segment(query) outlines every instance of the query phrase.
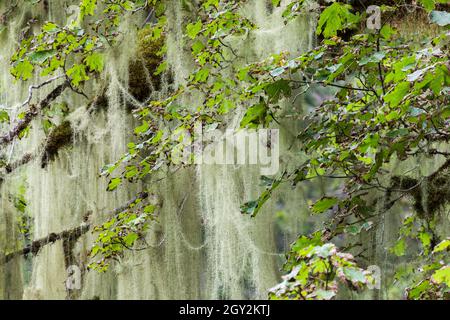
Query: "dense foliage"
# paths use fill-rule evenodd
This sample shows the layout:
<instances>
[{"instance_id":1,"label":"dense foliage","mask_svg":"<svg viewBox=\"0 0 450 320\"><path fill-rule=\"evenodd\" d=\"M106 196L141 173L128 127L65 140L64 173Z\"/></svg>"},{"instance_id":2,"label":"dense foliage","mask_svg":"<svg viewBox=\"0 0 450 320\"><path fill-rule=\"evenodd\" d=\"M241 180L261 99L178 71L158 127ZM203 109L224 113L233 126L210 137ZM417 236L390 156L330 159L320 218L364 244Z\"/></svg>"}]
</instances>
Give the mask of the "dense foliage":
<instances>
[{"instance_id":1,"label":"dense foliage","mask_svg":"<svg viewBox=\"0 0 450 320\"><path fill-rule=\"evenodd\" d=\"M239 51L230 39L249 33L258 26L241 14L240 8L245 1L203 0L196 7L196 13L184 26L186 38L195 66L185 85L173 89L168 96L134 112L139 124L134 130L136 140L128 145L130 151L116 162L105 166L101 174L110 178L109 191L114 191L125 181L142 180L166 166L182 166L179 155L189 141L185 139L199 121L208 124L220 123L240 105L247 109L240 126L250 128L266 127L277 120L280 100L295 97L317 87L328 87L333 96L318 106L301 120L306 128L296 136L309 159L294 170L266 180L267 187L258 199L242 205L242 213L255 217L277 187L287 182L293 185L319 178L337 181L336 188L311 204L311 214L329 216L323 228L310 235L301 235L288 253L284 281L270 290L270 297L280 299L330 299L336 296L342 284L352 290L374 285L374 275L366 269L368 263L345 251L373 231L390 209L405 198L412 199L409 213L404 215L398 242L390 251L397 256L405 255L408 245L414 250L408 279L410 286L406 294L409 299L448 298L450 285L449 238L435 227L447 216L441 214L450 199L450 190L447 183L450 172L448 141L450 137L450 94L449 34L450 17L447 0L393 1L367 1L381 6L382 26L370 29L365 27L370 15L357 1L288 1L272 0L272 6L287 5L283 15L286 24L298 15L312 14L317 16L318 46L296 57L277 52L261 62L247 64L238 62ZM91 76L102 71L106 62L102 52L120 41L119 25L124 16L153 6L156 20L150 27L152 40L161 39L167 31L164 1L108 1L82 0L78 19L65 27L47 21L40 33L24 39L12 60L12 73L17 79L28 80L35 72L44 77L62 72L73 90L79 93ZM99 236L90 254L95 261L89 267L105 272L110 262L135 245L155 216L156 207L145 190L97 229ZM401 17L405 8L410 7L427 13L434 30L425 41L410 39L395 28L386 17ZM394 173L393 162L403 162L420 156L440 164L432 174L418 178L411 175ZM199 97L192 106L185 106L179 101L187 95ZM168 62L164 60L155 73L171 72ZM345 236L345 245L335 239ZM161 47L160 56L166 53Z\"/></svg>"}]
</instances>

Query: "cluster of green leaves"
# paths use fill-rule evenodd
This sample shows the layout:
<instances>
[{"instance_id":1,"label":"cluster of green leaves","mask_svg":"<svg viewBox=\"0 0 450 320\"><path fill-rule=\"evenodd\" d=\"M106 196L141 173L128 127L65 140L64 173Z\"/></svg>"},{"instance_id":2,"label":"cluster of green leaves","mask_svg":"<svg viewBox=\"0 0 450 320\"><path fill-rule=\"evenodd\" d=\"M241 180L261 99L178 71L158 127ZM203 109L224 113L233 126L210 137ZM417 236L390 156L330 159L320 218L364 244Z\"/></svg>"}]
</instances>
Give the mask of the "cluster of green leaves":
<instances>
[{"instance_id":1,"label":"cluster of green leaves","mask_svg":"<svg viewBox=\"0 0 450 320\"><path fill-rule=\"evenodd\" d=\"M226 113L233 108L230 98L237 83L231 78L221 77L220 73L224 68L231 67L229 56L231 55L229 47L225 42L229 36L242 34L253 28L253 24L245 18L239 16L237 12L237 2L204 1L201 5L201 14L194 23L186 24L186 34L197 68L186 81L185 85L177 88L165 99L150 102L149 106L141 108L134 113L141 124L134 131L138 141L129 144L129 152L116 162L104 167L103 174L109 175L119 168L125 168L120 177L115 177L111 179L109 190L113 190L124 180L140 179L158 170L165 164L172 163L176 164L180 163L178 157L180 153L189 142L193 132L195 123L211 123L216 120L218 115ZM194 111L178 104L180 99L187 92L197 92L203 96L203 101ZM170 131L167 127L170 122Z\"/></svg>"},{"instance_id":2,"label":"cluster of green leaves","mask_svg":"<svg viewBox=\"0 0 450 320\"><path fill-rule=\"evenodd\" d=\"M119 176L111 177L109 190L114 190L125 180L142 179L168 165L176 163L175 157L190 143L194 122L213 124L221 121L220 116L229 112L239 103L249 105L241 123L241 127L254 128L268 125L275 117L280 99L291 96L298 90L320 85L334 88L334 98L315 109L305 120L310 125L298 135L311 158L294 171L273 179L265 177L263 181L266 189L259 199L242 205L242 212L255 216L277 187L284 182L297 183L318 177L343 178L344 195L327 195L310 205L314 215L332 210L335 217L326 223L321 243L307 245L308 249L294 247L286 267L292 273L270 294L274 298L331 298L336 296L338 278L352 289L359 289L372 281L369 273L358 267L353 256L341 252L331 243L325 243L342 234L354 236L372 229L377 215L374 204L366 202L365 195L370 188L387 191L388 187L380 184L379 179L392 158L404 159L421 153L433 155L432 142L446 141L448 134L448 54L448 35L444 32L424 45L403 42L392 26L385 24L379 32L356 34L346 41L338 36L348 28L356 30L364 15L353 11L351 6L337 1L325 6L319 18L317 34L324 37L322 45L294 59L289 59L287 53L275 54L265 61L241 67L232 64L229 60L237 57L237 52L226 40L231 36L244 34L256 26L238 14L239 2L204 1L201 5L201 15L186 25L186 34L196 65L185 86L176 88L171 95L137 111L136 116L142 123L134 130L139 142L129 144L129 152L115 163L105 167L103 173L108 176L122 168ZM194 113L191 108L178 105L181 98L196 91L203 99ZM422 228L418 236L424 247L424 257L434 253L427 229ZM445 28L447 24L437 12L433 11L432 19ZM397 8L384 6L382 11L393 11ZM160 72L168 68L166 63L161 68ZM101 269L108 265L100 262Z\"/></svg>"},{"instance_id":3,"label":"cluster of green leaves","mask_svg":"<svg viewBox=\"0 0 450 320\"><path fill-rule=\"evenodd\" d=\"M399 270L395 276L396 281L400 281L404 277L408 277L407 281L413 284L407 289L406 295L408 299L449 299L450 290L450 271L448 250L450 250L450 238L445 239L436 244L434 231L437 218L430 221L424 221L416 216L418 215L410 214L403 219L401 228L399 229L400 236L397 242L389 251L398 256L406 256L409 248L419 244L422 253L420 260L413 256L409 264L409 272L405 275L403 270Z\"/></svg>"},{"instance_id":4,"label":"cluster of green leaves","mask_svg":"<svg viewBox=\"0 0 450 320\"><path fill-rule=\"evenodd\" d=\"M111 261L119 259L123 254L124 248L135 251L134 247L137 241L143 237L143 233L148 229L150 222L157 219L155 212L156 208L156 204L146 203L142 201L149 196L146 194L141 194L124 209L119 212L100 226L95 226L94 231L99 233L99 234L92 247L90 254L91 259L95 260L87 268L101 272L107 271Z\"/></svg>"},{"instance_id":5,"label":"cluster of green leaves","mask_svg":"<svg viewBox=\"0 0 450 320\"><path fill-rule=\"evenodd\" d=\"M241 208L243 213L256 216L278 186L287 181L293 185L316 178L332 178L342 182L337 193L327 194L311 204L312 214L331 213L323 229L310 237L301 236L293 246L285 267L289 273L284 282L271 290L271 298L308 299L329 299L336 296L340 281L352 289L359 289L373 282L372 275L356 265L358 257L342 252L332 241L337 236L357 236L372 229L379 214L375 209L381 207L366 197L369 192L401 193L393 203L409 194L386 184L386 174L393 159L405 160L418 155L448 157L448 153L438 149L450 139L449 74L449 13L434 10L447 0L420 0L423 9L430 13L430 20L440 28L441 33L424 43L407 41L387 22L376 33L360 29L367 13L358 11L346 1L320 1L320 6L309 6L309 1L300 0L290 1L283 14L287 22L308 9L319 10L316 34L322 39L319 46L295 58L285 53L275 53L262 62L239 66L239 53L232 41L257 27L241 14L240 8L245 1L202 0L198 4L196 16L185 23L185 37L195 64L194 70L183 86L175 87L169 95L135 111L139 124L134 130L135 141L128 144L128 152L115 162L104 167L101 173L110 178L108 190L113 191L126 181L138 181L170 165L182 166L180 155L190 143L196 122L217 127L238 104L248 107L241 121L241 128L267 126L276 119L280 101L319 86L333 88L333 98L324 102L303 119L308 127L297 135L310 159L291 172L284 172L279 177L262 179L265 190L257 200L246 203ZM39 35L25 40L13 59L13 75L23 80L29 79L38 67L44 75L49 75L62 68L74 87L82 84L104 67L100 50L117 39L117 27L123 15L149 5L158 6L157 22L153 27L152 37L156 40L164 37L166 22L162 1L104 1L104 10L98 13L97 0L85 0L81 2L79 19L68 26L60 27L48 22ZM390 251L402 257L406 247L406 239L418 239L421 245L419 278L408 291L408 298L445 297L448 291L447 239L441 242L434 229L436 224L432 212L405 218L399 241ZM139 195L127 208L96 229L100 234L91 251L91 257L100 257L89 267L105 272L111 261L120 258L124 248L132 248L154 218L154 205ZM391 6L381 6L382 12L399 12L404 4L396 3ZM192 96L200 97L195 106L184 106L183 101ZM170 66L164 61L155 73L165 72ZM83 21L94 14L100 15L91 23ZM385 202L383 211L388 211L393 204ZM281 0L272 0L273 5L280 6ZM66 61L73 63L66 68Z\"/></svg>"},{"instance_id":6,"label":"cluster of green leaves","mask_svg":"<svg viewBox=\"0 0 450 320\"><path fill-rule=\"evenodd\" d=\"M62 69L64 74L74 87L78 87L91 78L90 74L99 74L104 69L104 57L100 50L114 44L118 38L118 25L125 14L144 8L148 5L148 1L137 0L133 1L116 0L110 1L82 0L79 6L79 14L77 19L64 26L59 26L52 22L48 22L43 25L40 33L31 36L22 40L20 46L12 57L12 65L11 73L16 78L24 81L30 79L35 73L39 72L39 76L45 77L57 73ZM88 18L95 15L95 22ZM102 13L97 13L100 9Z\"/></svg>"},{"instance_id":7,"label":"cluster of green leaves","mask_svg":"<svg viewBox=\"0 0 450 320\"><path fill-rule=\"evenodd\" d=\"M238 13L239 1L209 1L202 2L195 22L187 23L185 27L186 36L196 67L184 85L173 89L170 95L161 100L151 101L148 106L143 107L135 111L135 116L140 124L133 130L137 140L128 144L129 151L114 163L105 166L102 171L103 176L110 177L108 191L113 191L126 181L138 181L165 168L170 165L181 166L191 162L195 159L183 159L183 150L191 144L195 123L211 124L220 121L219 116L228 112L234 108L231 97L239 98L236 93L237 79L222 76L224 70L233 68L231 57L235 55L230 46L226 43L230 37L244 34L253 29L254 25ZM195 92L204 99L197 108L187 107L178 104L181 99L188 91L191 95ZM162 13L152 35L156 41L164 36L166 18ZM156 71L156 75L166 71L168 66L165 60Z\"/></svg>"},{"instance_id":8,"label":"cluster of green leaves","mask_svg":"<svg viewBox=\"0 0 450 320\"><path fill-rule=\"evenodd\" d=\"M270 199L273 191L277 189L283 181L284 175L282 177L277 179L274 179L264 176L261 177L261 186L265 186L265 190L260 196L257 200L251 201L243 204L240 208L241 212L250 216L255 217L266 201Z\"/></svg>"},{"instance_id":9,"label":"cluster of green leaves","mask_svg":"<svg viewBox=\"0 0 450 320\"><path fill-rule=\"evenodd\" d=\"M17 222L17 226L20 234L24 236L25 241L30 241L32 234L32 218L29 213L27 209L27 202L25 198L26 188L26 184L24 183L19 186L16 194L10 195L10 199L13 203L14 207L17 209L18 213Z\"/></svg>"},{"instance_id":10,"label":"cluster of green leaves","mask_svg":"<svg viewBox=\"0 0 450 320\"><path fill-rule=\"evenodd\" d=\"M105 64L104 53L109 47L116 45L120 42L121 36L119 29L120 24L127 15L152 7L159 19L158 23L154 25L152 35L155 39L160 38L165 22L163 13L165 7L161 1L153 0L138 0L134 1L122 0L105 1L89 0L81 0L77 18L66 25L60 26L53 22L44 23L39 33L22 40L20 46L11 59L12 66L11 73L18 79L25 81L32 78L35 74L41 77L47 77L63 73L76 92L92 77L102 72ZM148 227L148 222L155 219L155 204L148 203L144 205L143 198L138 195L132 203L94 230L100 233L92 248L91 257L98 260L88 266L101 272L106 270L110 260L119 258L125 248L132 248L137 240ZM54 117L64 118L69 110L65 104L55 104L44 111L42 122L43 129L47 134L54 126ZM108 189L113 190L117 187L121 179L111 179ZM1 111L1 122L9 122L9 114L5 111ZM134 170L129 169L125 176L130 179L136 174ZM20 133L20 139L30 131L28 127ZM130 149L134 148L129 144Z\"/></svg>"},{"instance_id":11,"label":"cluster of green leaves","mask_svg":"<svg viewBox=\"0 0 450 320\"><path fill-rule=\"evenodd\" d=\"M416 275L416 283L407 290L407 295L408 299L418 300L429 299L441 299L448 300L450 297L450 263L449 258L450 239L448 238L435 245L431 255L427 258L425 263L420 266Z\"/></svg>"},{"instance_id":12,"label":"cluster of green leaves","mask_svg":"<svg viewBox=\"0 0 450 320\"><path fill-rule=\"evenodd\" d=\"M443 11L431 11L439 1L428 1L424 9L430 12L430 21L442 27L438 35L423 43L408 42L398 34L394 27L387 22L376 32L365 31L356 33L347 40L340 36L349 29L359 30L359 22L366 14L356 12L346 3L335 1L321 8L316 34L323 36L323 42L317 47L296 58L290 59L271 58L247 67L248 92L269 95L271 86L279 87L277 93L290 96L299 89L306 91L309 87L322 86L333 88L333 98L325 101L304 118L308 126L299 135L303 151L309 155L309 160L290 173L285 173L276 184L268 186L259 199L242 205L242 212L255 216L270 196L273 188L286 181L294 184L319 177L342 180L340 196L326 195L311 205L312 214L331 212L333 217L325 223L328 241L341 234L355 235L372 229L378 215L376 201L384 201L385 197L369 202L366 193L378 191L388 194L394 189L384 177L389 171L389 163L394 159L405 160L421 154L431 158L448 155L445 151L437 149L450 138L450 115L449 96L450 80L449 49L450 42L448 13ZM431 221L434 211L413 218L424 221L417 233L408 235L418 239L423 246L420 255L422 263L431 258L437 235L432 231L436 228ZM302 12L303 1L296 1L288 6L284 14L287 18ZM404 239L400 239L392 252L399 254L405 250ZM382 6L382 12L396 12L400 7ZM257 126L266 124L262 118L255 118ZM383 211L390 210L394 202L385 204ZM403 190L398 200L408 195L407 190ZM440 296L449 289L443 284ZM268 99L268 109L273 107Z\"/></svg>"},{"instance_id":13,"label":"cluster of green leaves","mask_svg":"<svg viewBox=\"0 0 450 320\"><path fill-rule=\"evenodd\" d=\"M269 298L274 299L329 300L335 297L338 292L339 282L356 290L369 286L374 284L375 280L371 272L359 268L351 254L340 252L338 248L332 243L323 243L321 239L322 235L319 231L310 237L302 236L293 244L287 257L287 261L284 267L289 273L283 277L283 282L269 290Z\"/></svg>"}]
</instances>

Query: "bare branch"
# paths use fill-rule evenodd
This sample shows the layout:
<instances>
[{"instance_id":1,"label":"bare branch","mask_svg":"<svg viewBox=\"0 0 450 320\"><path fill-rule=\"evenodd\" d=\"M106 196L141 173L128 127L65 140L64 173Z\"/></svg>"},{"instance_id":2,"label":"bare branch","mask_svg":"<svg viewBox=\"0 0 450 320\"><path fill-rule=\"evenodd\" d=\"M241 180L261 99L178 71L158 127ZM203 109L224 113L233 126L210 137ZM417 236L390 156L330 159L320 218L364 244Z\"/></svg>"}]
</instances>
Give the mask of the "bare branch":
<instances>
[{"instance_id":1,"label":"bare branch","mask_svg":"<svg viewBox=\"0 0 450 320\"><path fill-rule=\"evenodd\" d=\"M36 90L41 88L59 79L64 77L64 75L59 75L61 76L54 77L50 79L49 79L42 83L38 85L34 85L30 86L28 91L29 93L27 98L20 106L20 108L25 106L29 104L32 98L33 92L33 90Z\"/></svg>"}]
</instances>

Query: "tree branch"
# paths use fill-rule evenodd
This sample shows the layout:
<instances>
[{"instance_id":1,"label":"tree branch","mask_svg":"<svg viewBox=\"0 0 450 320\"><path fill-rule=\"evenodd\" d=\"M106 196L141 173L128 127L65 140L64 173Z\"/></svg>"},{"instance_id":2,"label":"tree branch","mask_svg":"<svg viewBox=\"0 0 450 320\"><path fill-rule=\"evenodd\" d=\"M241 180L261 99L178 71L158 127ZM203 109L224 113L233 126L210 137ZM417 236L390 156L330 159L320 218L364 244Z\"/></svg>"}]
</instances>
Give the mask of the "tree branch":
<instances>
[{"instance_id":1,"label":"tree branch","mask_svg":"<svg viewBox=\"0 0 450 320\"><path fill-rule=\"evenodd\" d=\"M29 87L29 94L26 100L22 103L20 107L23 107L29 104L32 98L33 92L33 90L36 90L41 88L46 85L50 84L50 83L63 77L65 76L63 75L59 75L61 76L54 77L45 81L42 83L38 85L33 85Z\"/></svg>"},{"instance_id":2,"label":"tree branch","mask_svg":"<svg viewBox=\"0 0 450 320\"><path fill-rule=\"evenodd\" d=\"M0 263L7 263L17 256L26 255L30 253L35 255L39 252L41 248L49 244L56 242L57 240L61 240L65 241L69 240L78 239L82 235L88 232L90 228L90 225L82 225L70 230L65 230L58 234L54 233L49 234L47 237L39 239L34 241L29 245L19 250L5 255L3 259Z\"/></svg>"},{"instance_id":3,"label":"tree branch","mask_svg":"<svg viewBox=\"0 0 450 320\"><path fill-rule=\"evenodd\" d=\"M46 98L40 102L37 106L31 105L29 110L25 114L24 116L14 128L4 135L0 137L0 146L2 146L11 143L31 122L39 113L42 110L46 108L59 96L64 92L64 90L71 85L66 81L58 86L52 91L48 94Z\"/></svg>"}]
</instances>

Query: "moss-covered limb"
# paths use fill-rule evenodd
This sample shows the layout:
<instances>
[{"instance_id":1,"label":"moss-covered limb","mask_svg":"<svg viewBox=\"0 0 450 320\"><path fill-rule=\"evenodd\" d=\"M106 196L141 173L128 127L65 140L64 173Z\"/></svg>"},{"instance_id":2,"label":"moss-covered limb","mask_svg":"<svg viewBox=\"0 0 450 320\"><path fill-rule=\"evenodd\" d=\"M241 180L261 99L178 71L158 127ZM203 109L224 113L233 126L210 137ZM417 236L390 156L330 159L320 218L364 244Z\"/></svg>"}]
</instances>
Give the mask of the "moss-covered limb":
<instances>
[{"instance_id":1,"label":"moss-covered limb","mask_svg":"<svg viewBox=\"0 0 450 320\"><path fill-rule=\"evenodd\" d=\"M49 162L54 160L58 153L61 148L71 143L73 135L73 130L69 121L65 121L53 129L49 134L46 140L43 150L43 154L41 158L41 167L44 168L48 165Z\"/></svg>"},{"instance_id":2,"label":"moss-covered limb","mask_svg":"<svg viewBox=\"0 0 450 320\"><path fill-rule=\"evenodd\" d=\"M22 166L27 164L41 155L41 164L42 168L46 167L50 161L54 160L59 150L60 149L72 142L73 131L69 122L65 121L59 126L55 128L50 132L49 136L35 152L31 153L26 153L18 160L14 162L5 164L0 164L0 168L5 168L5 174L10 174ZM107 105L106 90L105 89L95 96L87 106L87 112L91 114Z\"/></svg>"},{"instance_id":3,"label":"moss-covered limb","mask_svg":"<svg viewBox=\"0 0 450 320\"><path fill-rule=\"evenodd\" d=\"M11 173L20 167L28 163L34 159L35 157L33 154L29 153L25 153L22 157L22 158L14 162L5 165L6 174L10 174Z\"/></svg>"},{"instance_id":4,"label":"moss-covered limb","mask_svg":"<svg viewBox=\"0 0 450 320\"><path fill-rule=\"evenodd\" d=\"M120 207L115 209L113 212L114 215L116 215L123 212L124 211L129 209L132 204L136 203L137 200L143 200L148 198L149 197L149 193L145 192L142 192L137 195L137 196L130 200L124 205Z\"/></svg>"},{"instance_id":5,"label":"moss-covered limb","mask_svg":"<svg viewBox=\"0 0 450 320\"><path fill-rule=\"evenodd\" d=\"M2 263L7 263L17 256L25 256L31 253L34 255L38 254L41 249L45 246L53 243L59 240L68 241L73 241L73 239L77 239L75 241L81 236L89 231L91 225L85 224L87 225L82 225L73 229L67 230L60 233L50 233L47 237L33 241L31 244L19 250L5 255Z\"/></svg>"},{"instance_id":6,"label":"moss-covered limb","mask_svg":"<svg viewBox=\"0 0 450 320\"><path fill-rule=\"evenodd\" d=\"M37 153L26 153L18 160L14 162L4 165L5 170L7 175L11 173L20 167L27 164L36 158L40 154L42 153L41 160L41 167L44 168L47 166L50 161L53 161L62 147L66 146L72 142L73 132L70 122L64 121L63 123L55 128L50 132L48 137L40 148Z\"/></svg>"},{"instance_id":7,"label":"moss-covered limb","mask_svg":"<svg viewBox=\"0 0 450 320\"><path fill-rule=\"evenodd\" d=\"M70 82L66 81L59 85L48 94L41 102L36 105L31 105L28 111L26 111L24 116L14 128L4 135L0 137L0 146L4 146L10 143L25 129L26 129L31 122L42 110L46 108L69 87L69 83Z\"/></svg>"}]
</instances>

